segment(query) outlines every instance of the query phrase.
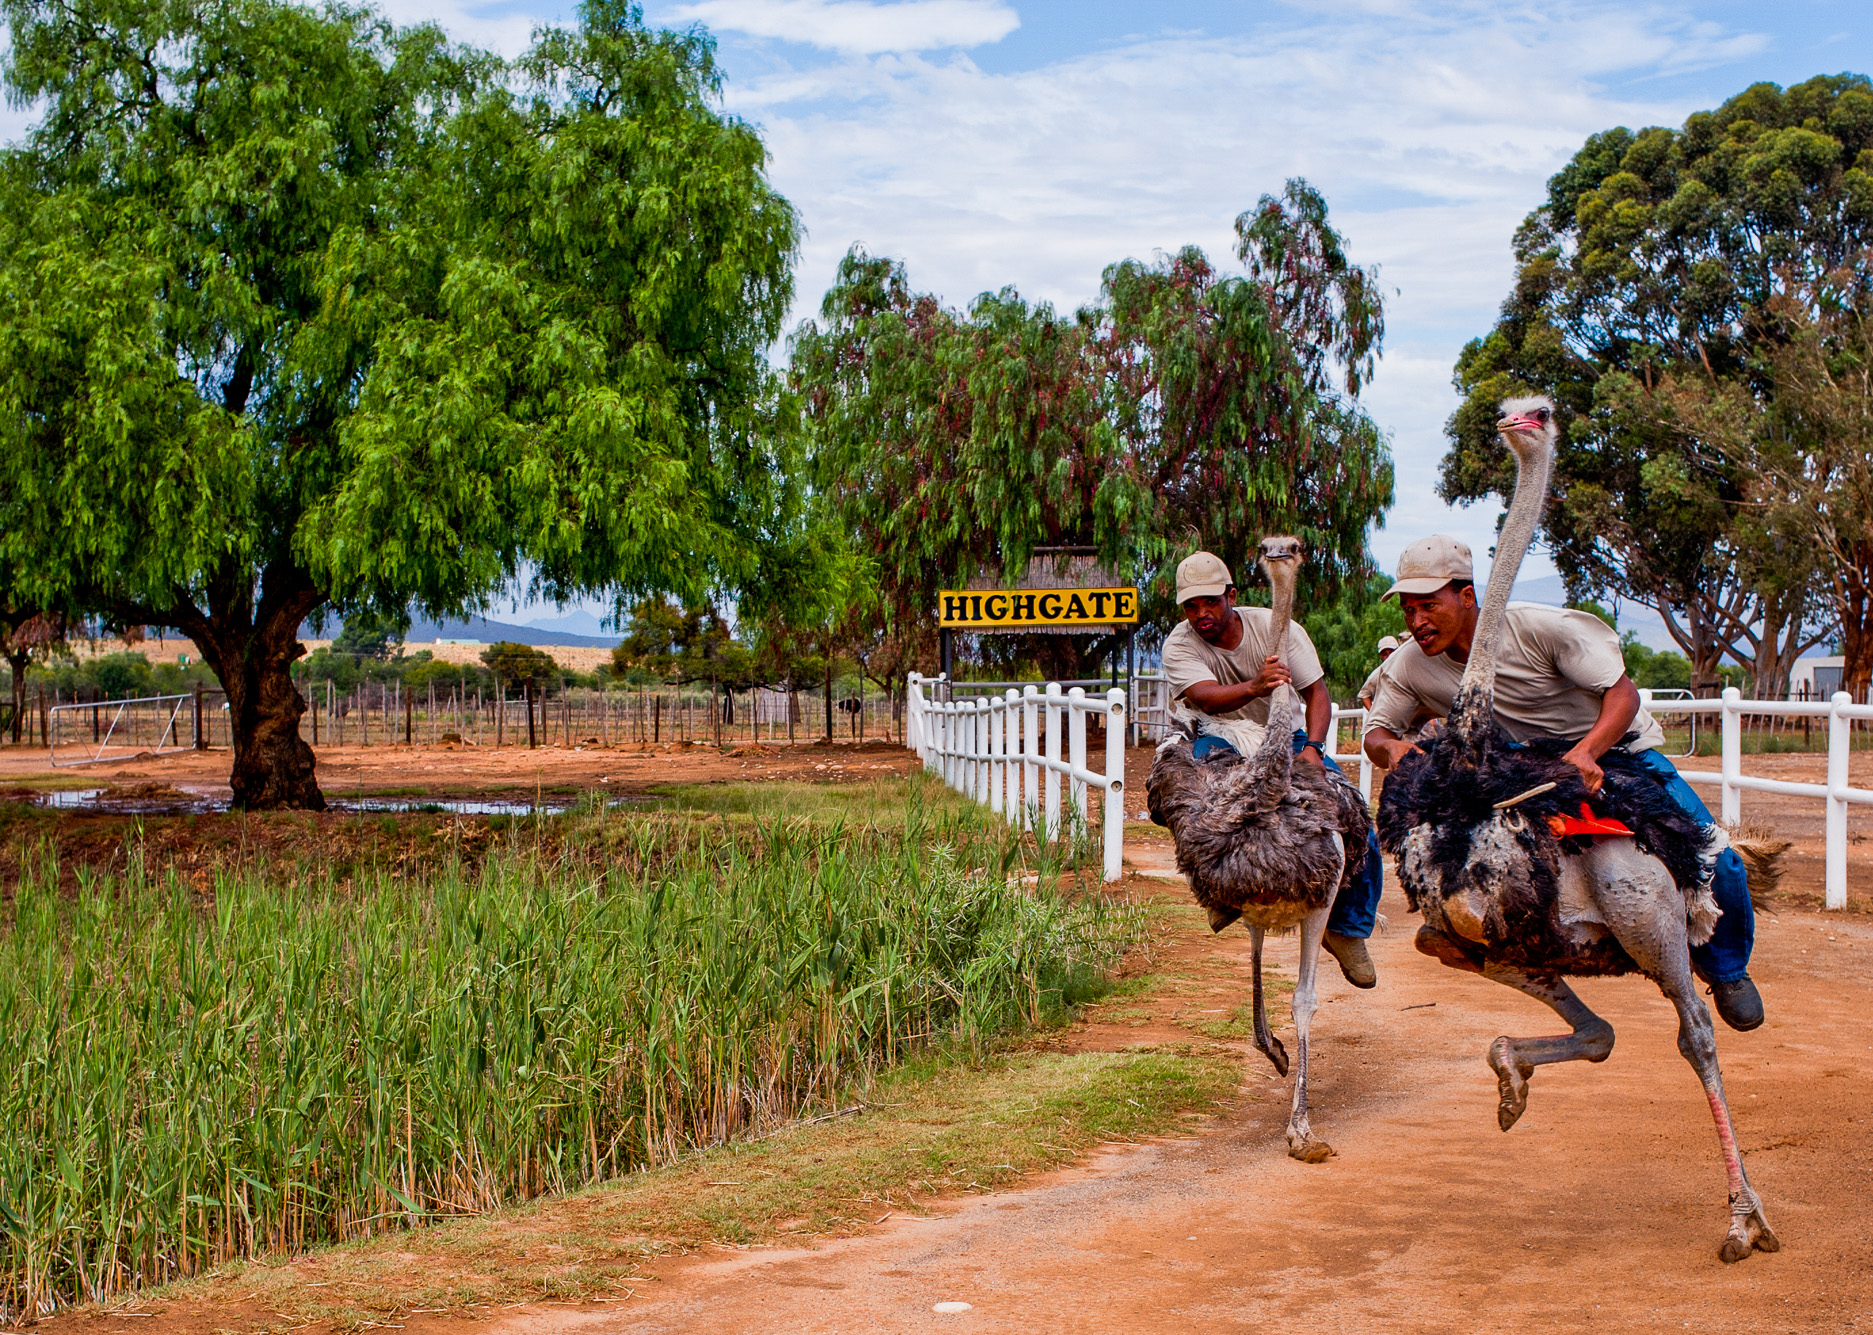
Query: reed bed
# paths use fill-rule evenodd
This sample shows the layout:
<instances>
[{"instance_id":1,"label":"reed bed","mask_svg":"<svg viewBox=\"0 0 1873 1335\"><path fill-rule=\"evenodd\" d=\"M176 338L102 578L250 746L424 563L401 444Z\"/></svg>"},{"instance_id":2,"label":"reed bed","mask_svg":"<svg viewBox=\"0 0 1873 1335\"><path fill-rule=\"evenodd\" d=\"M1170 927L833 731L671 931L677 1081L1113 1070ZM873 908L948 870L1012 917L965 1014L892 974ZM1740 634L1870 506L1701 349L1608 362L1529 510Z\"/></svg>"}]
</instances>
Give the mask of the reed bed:
<instances>
[{"instance_id":1,"label":"reed bed","mask_svg":"<svg viewBox=\"0 0 1873 1335\"><path fill-rule=\"evenodd\" d=\"M823 1105L854 1077L930 1043L979 1041L1046 1020L1097 990L1104 970L1143 929L1134 909L1009 879L1023 852L978 818L910 814L901 828L654 815L598 828L595 856L553 858L510 844L471 869L454 860L419 878L371 872L343 882L298 868L226 869L208 892L132 858L126 874L79 877L75 892L45 858L28 865L0 934L0 1023L11 1057L0 1069L0 1316L16 1320L256 1254L288 1252L610 1179Z\"/></svg>"}]
</instances>

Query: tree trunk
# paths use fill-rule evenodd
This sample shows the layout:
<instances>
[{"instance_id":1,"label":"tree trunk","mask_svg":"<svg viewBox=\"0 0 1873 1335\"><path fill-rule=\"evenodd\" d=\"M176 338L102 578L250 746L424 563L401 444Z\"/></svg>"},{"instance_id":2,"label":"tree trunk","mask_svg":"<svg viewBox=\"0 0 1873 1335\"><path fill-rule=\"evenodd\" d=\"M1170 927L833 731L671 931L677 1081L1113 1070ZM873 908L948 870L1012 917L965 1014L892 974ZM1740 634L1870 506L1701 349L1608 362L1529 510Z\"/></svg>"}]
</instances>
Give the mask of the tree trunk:
<instances>
[{"instance_id":1,"label":"tree trunk","mask_svg":"<svg viewBox=\"0 0 1873 1335\"><path fill-rule=\"evenodd\" d=\"M32 650L26 648L5 655L12 673L12 692L14 707L11 723L11 741L17 745L21 740L22 725L27 708L26 673Z\"/></svg>"},{"instance_id":2,"label":"tree trunk","mask_svg":"<svg viewBox=\"0 0 1873 1335\"><path fill-rule=\"evenodd\" d=\"M233 808L251 810L288 808L323 810L327 805L316 780L314 750L299 736L299 721L307 706L290 674L290 666L304 652L297 635L304 614L295 605L266 617L259 625L244 627L206 627L193 633L226 691L234 754L230 777Z\"/></svg>"},{"instance_id":3,"label":"tree trunk","mask_svg":"<svg viewBox=\"0 0 1873 1335\"><path fill-rule=\"evenodd\" d=\"M1839 616L1842 639L1843 663L1842 689L1848 692L1855 703L1869 702L1869 687L1873 680L1873 541L1856 544L1853 549L1854 565L1843 572L1838 585L1844 596L1840 599Z\"/></svg>"}]
</instances>

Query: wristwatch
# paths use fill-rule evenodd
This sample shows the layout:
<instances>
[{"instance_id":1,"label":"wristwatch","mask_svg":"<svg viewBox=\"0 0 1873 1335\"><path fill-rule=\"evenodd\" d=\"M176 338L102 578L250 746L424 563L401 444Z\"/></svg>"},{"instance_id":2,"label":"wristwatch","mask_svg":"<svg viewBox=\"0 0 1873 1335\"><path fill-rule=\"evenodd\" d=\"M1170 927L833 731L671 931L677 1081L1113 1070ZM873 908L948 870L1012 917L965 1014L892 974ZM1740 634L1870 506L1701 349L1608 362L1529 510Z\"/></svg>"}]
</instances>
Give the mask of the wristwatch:
<instances>
[{"instance_id":1,"label":"wristwatch","mask_svg":"<svg viewBox=\"0 0 1873 1335\"><path fill-rule=\"evenodd\" d=\"M1302 750L1310 746L1314 749L1324 758L1324 743L1308 737L1302 744Z\"/></svg>"}]
</instances>

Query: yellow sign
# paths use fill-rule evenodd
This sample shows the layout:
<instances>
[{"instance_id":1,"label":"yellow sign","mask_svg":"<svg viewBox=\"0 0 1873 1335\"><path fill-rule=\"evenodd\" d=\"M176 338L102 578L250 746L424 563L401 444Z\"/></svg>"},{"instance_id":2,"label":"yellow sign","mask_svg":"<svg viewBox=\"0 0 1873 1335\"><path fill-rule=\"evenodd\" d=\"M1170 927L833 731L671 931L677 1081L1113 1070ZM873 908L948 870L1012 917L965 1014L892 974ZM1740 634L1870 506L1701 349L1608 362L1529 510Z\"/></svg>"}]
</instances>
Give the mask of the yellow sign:
<instances>
[{"instance_id":1,"label":"yellow sign","mask_svg":"<svg viewBox=\"0 0 1873 1335\"><path fill-rule=\"evenodd\" d=\"M1036 626L1099 626L1137 623L1139 599L1136 587L1014 590L974 590L944 591L939 594L939 627L954 629L997 630Z\"/></svg>"}]
</instances>

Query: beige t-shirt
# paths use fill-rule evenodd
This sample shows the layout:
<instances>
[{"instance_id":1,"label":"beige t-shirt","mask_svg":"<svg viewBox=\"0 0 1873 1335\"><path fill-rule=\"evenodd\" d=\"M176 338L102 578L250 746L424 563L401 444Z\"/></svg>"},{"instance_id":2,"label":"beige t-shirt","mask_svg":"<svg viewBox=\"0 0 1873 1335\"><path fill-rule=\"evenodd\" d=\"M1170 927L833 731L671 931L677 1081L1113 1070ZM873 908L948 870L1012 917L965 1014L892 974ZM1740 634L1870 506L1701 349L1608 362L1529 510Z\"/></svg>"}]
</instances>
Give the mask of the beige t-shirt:
<instances>
[{"instance_id":1,"label":"beige t-shirt","mask_svg":"<svg viewBox=\"0 0 1873 1335\"><path fill-rule=\"evenodd\" d=\"M1356 694L1355 699L1360 706L1368 706L1375 697L1384 667L1384 661L1374 668Z\"/></svg>"},{"instance_id":2,"label":"beige t-shirt","mask_svg":"<svg viewBox=\"0 0 1873 1335\"><path fill-rule=\"evenodd\" d=\"M1174 702L1181 702L1188 687L1208 680L1227 686L1251 680L1259 675L1268 654L1272 612L1262 607L1237 607L1236 611L1243 633L1237 648L1226 651L1205 641L1187 622L1181 622L1167 635L1162 654L1163 669ZM1296 690L1305 690L1324 675L1317 655L1301 623L1291 620L1283 660ZM1269 697L1262 697L1214 717L1249 720L1258 724L1267 724Z\"/></svg>"},{"instance_id":3,"label":"beige t-shirt","mask_svg":"<svg viewBox=\"0 0 1873 1335\"><path fill-rule=\"evenodd\" d=\"M1598 721L1603 696L1626 672L1616 632L1591 613L1529 603L1509 603L1493 689L1494 714L1512 739L1523 742L1540 738L1579 739ZM1428 656L1409 639L1388 659L1367 719L1367 731L1380 726L1402 737L1424 712L1447 718L1465 666L1447 655ZM1638 752L1663 745L1662 728L1643 707L1631 726L1639 735L1628 748Z\"/></svg>"}]
</instances>

